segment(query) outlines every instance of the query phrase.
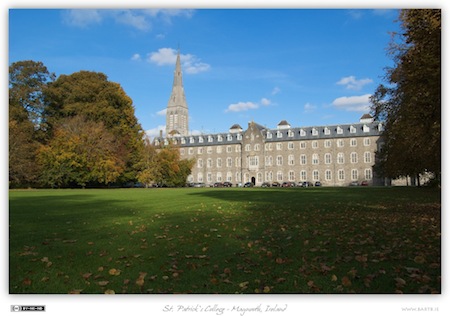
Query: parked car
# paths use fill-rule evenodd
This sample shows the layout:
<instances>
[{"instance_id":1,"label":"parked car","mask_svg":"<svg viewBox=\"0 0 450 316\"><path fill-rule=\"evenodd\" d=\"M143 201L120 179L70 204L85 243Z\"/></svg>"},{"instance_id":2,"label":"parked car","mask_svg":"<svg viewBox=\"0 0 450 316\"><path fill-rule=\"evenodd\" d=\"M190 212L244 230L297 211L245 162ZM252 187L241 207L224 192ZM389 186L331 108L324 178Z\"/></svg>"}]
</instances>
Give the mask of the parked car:
<instances>
[{"instance_id":1,"label":"parked car","mask_svg":"<svg viewBox=\"0 0 450 316\"><path fill-rule=\"evenodd\" d=\"M226 187L232 187L232 183L227 181L223 183L223 186Z\"/></svg>"},{"instance_id":2,"label":"parked car","mask_svg":"<svg viewBox=\"0 0 450 316\"><path fill-rule=\"evenodd\" d=\"M272 185L272 187L280 187L280 183L278 182L273 182Z\"/></svg>"},{"instance_id":3,"label":"parked car","mask_svg":"<svg viewBox=\"0 0 450 316\"><path fill-rule=\"evenodd\" d=\"M193 183L193 185L192 186L197 188L204 187L205 187L205 184L200 182L196 182L198 183Z\"/></svg>"},{"instance_id":4,"label":"parked car","mask_svg":"<svg viewBox=\"0 0 450 316\"><path fill-rule=\"evenodd\" d=\"M217 182L213 184L213 187L223 187L224 186L223 183L219 182Z\"/></svg>"},{"instance_id":5,"label":"parked car","mask_svg":"<svg viewBox=\"0 0 450 316\"><path fill-rule=\"evenodd\" d=\"M365 180L361 182L361 186L368 186L369 185L368 181L365 181Z\"/></svg>"},{"instance_id":6,"label":"parked car","mask_svg":"<svg viewBox=\"0 0 450 316\"><path fill-rule=\"evenodd\" d=\"M244 187L252 187L255 185L251 182L248 182L244 184Z\"/></svg>"},{"instance_id":7,"label":"parked car","mask_svg":"<svg viewBox=\"0 0 450 316\"><path fill-rule=\"evenodd\" d=\"M358 181L352 181L350 184L350 186L359 186L359 185Z\"/></svg>"},{"instance_id":8,"label":"parked car","mask_svg":"<svg viewBox=\"0 0 450 316\"><path fill-rule=\"evenodd\" d=\"M308 181L304 181L302 184L302 187L309 187L314 185L312 183Z\"/></svg>"},{"instance_id":9,"label":"parked car","mask_svg":"<svg viewBox=\"0 0 450 316\"><path fill-rule=\"evenodd\" d=\"M322 186L321 182L320 181L316 181L314 185L315 186L317 187Z\"/></svg>"},{"instance_id":10,"label":"parked car","mask_svg":"<svg viewBox=\"0 0 450 316\"><path fill-rule=\"evenodd\" d=\"M261 187L266 188L271 186L269 182L266 182L262 183Z\"/></svg>"}]
</instances>

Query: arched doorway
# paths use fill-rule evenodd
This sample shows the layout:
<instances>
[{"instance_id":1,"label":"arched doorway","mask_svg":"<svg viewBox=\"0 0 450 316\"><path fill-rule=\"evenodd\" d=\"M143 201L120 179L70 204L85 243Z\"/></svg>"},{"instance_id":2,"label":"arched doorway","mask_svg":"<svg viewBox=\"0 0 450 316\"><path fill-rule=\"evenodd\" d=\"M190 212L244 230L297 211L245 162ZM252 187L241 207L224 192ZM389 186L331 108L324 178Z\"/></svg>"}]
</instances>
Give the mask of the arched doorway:
<instances>
[{"instance_id":1,"label":"arched doorway","mask_svg":"<svg viewBox=\"0 0 450 316\"><path fill-rule=\"evenodd\" d=\"M251 177L251 181L254 186L256 184L256 180L255 177Z\"/></svg>"}]
</instances>

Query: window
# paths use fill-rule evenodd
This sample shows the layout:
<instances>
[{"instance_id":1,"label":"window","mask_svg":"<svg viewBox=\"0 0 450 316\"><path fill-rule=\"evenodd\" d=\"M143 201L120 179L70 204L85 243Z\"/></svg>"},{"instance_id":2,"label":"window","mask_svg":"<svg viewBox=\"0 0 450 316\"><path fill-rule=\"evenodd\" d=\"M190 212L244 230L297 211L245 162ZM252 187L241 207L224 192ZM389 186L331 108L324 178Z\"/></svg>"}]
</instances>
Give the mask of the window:
<instances>
[{"instance_id":1,"label":"window","mask_svg":"<svg viewBox=\"0 0 450 316\"><path fill-rule=\"evenodd\" d=\"M332 162L332 157L330 153L326 153L324 156L325 164L331 164Z\"/></svg>"},{"instance_id":2,"label":"window","mask_svg":"<svg viewBox=\"0 0 450 316\"><path fill-rule=\"evenodd\" d=\"M306 136L306 131L303 129L301 129L300 132L300 136Z\"/></svg>"},{"instance_id":3,"label":"window","mask_svg":"<svg viewBox=\"0 0 450 316\"><path fill-rule=\"evenodd\" d=\"M344 140L342 139L338 139L337 142L337 147L344 147Z\"/></svg>"},{"instance_id":4,"label":"window","mask_svg":"<svg viewBox=\"0 0 450 316\"><path fill-rule=\"evenodd\" d=\"M283 133L281 131L277 131L276 134L277 134L277 138L282 138L283 137Z\"/></svg>"},{"instance_id":5,"label":"window","mask_svg":"<svg viewBox=\"0 0 450 316\"><path fill-rule=\"evenodd\" d=\"M240 167L241 165L241 158L240 157L236 157L235 160L235 165L236 167Z\"/></svg>"},{"instance_id":6,"label":"window","mask_svg":"<svg viewBox=\"0 0 450 316\"><path fill-rule=\"evenodd\" d=\"M300 175L300 177L301 181L307 181L307 171L305 170L301 170Z\"/></svg>"},{"instance_id":7,"label":"window","mask_svg":"<svg viewBox=\"0 0 450 316\"><path fill-rule=\"evenodd\" d=\"M253 156L249 157L249 167L252 168L257 168L259 164L259 157L257 156Z\"/></svg>"},{"instance_id":8,"label":"window","mask_svg":"<svg viewBox=\"0 0 450 316\"><path fill-rule=\"evenodd\" d=\"M304 154L303 153L300 157L300 164L302 165L306 165L307 163L307 156Z\"/></svg>"},{"instance_id":9,"label":"window","mask_svg":"<svg viewBox=\"0 0 450 316\"><path fill-rule=\"evenodd\" d=\"M183 148L180 149L180 153L183 157L185 154L185 149Z\"/></svg>"},{"instance_id":10,"label":"window","mask_svg":"<svg viewBox=\"0 0 450 316\"><path fill-rule=\"evenodd\" d=\"M340 164L344 164L345 160L344 159L344 154L342 153L338 153L337 156L337 163Z\"/></svg>"},{"instance_id":11,"label":"window","mask_svg":"<svg viewBox=\"0 0 450 316\"><path fill-rule=\"evenodd\" d=\"M280 154L278 157L277 155L277 165L279 166L283 165L283 158Z\"/></svg>"},{"instance_id":12,"label":"window","mask_svg":"<svg viewBox=\"0 0 450 316\"><path fill-rule=\"evenodd\" d=\"M203 178L203 173L198 173L197 176L197 181L199 182L203 182L204 181Z\"/></svg>"},{"instance_id":13,"label":"window","mask_svg":"<svg viewBox=\"0 0 450 316\"><path fill-rule=\"evenodd\" d=\"M358 161L357 153L356 152L352 152L350 155L351 164L352 163L357 163Z\"/></svg>"},{"instance_id":14,"label":"window","mask_svg":"<svg viewBox=\"0 0 450 316\"><path fill-rule=\"evenodd\" d=\"M326 171L325 169L325 180L327 181L331 181L332 179L332 174L331 170L327 169Z\"/></svg>"},{"instance_id":15,"label":"window","mask_svg":"<svg viewBox=\"0 0 450 316\"><path fill-rule=\"evenodd\" d=\"M232 167L232 158L230 157L228 157L226 161L226 166L228 167Z\"/></svg>"},{"instance_id":16,"label":"window","mask_svg":"<svg viewBox=\"0 0 450 316\"><path fill-rule=\"evenodd\" d=\"M317 170L313 170L313 181L318 181L320 180L319 175L319 171Z\"/></svg>"},{"instance_id":17,"label":"window","mask_svg":"<svg viewBox=\"0 0 450 316\"><path fill-rule=\"evenodd\" d=\"M232 180L232 173L231 172L227 172L226 179L226 181L231 182Z\"/></svg>"},{"instance_id":18,"label":"window","mask_svg":"<svg viewBox=\"0 0 450 316\"><path fill-rule=\"evenodd\" d=\"M219 171L216 175L216 180L219 182L223 181L222 180L222 173L220 172Z\"/></svg>"},{"instance_id":19,"label":"window","mask_svg":"<svg viewBox=\"0 0 450 316\"><path fill-rule=\"evenodd\" d=\"M252 145L248 144L246 145L245 146L245 151L248 152L251 150L251 146Z\"/></svg>"},{"instance_id":20,"label":"window","mask_svg":"<svg viewBox=\"0 0 450 316\"><path fill-rule=\"evenodd\" d=\"M203 154L203 149L204 148L200 147L198 149L198 154Z\"/></svg>"},{"instance_id":21,"label":"window","mask_svg":"<svg viewBox=\"0 0 450 316\"><path fill-rule=\"evenodd\" d=\"M341 181L345 180L345 173L343 169L339 169L338 172L338 179Z\"/></svg>"},{"instance_id":22,"label":"window","mask_svg":"<svg viewBox=\"0 0 450 316\"><path fill-rule=\"evenodd\" d=\"M272 156L266 156L265 159L265 165L268 166L272 166L273 162L273 160Z\"/></svg>"},{"instance_id":23,"label":"window","mask_svg":"<svg viewBox=\"0 0 450 316\"><path fill-rule=\"evenodd\" d=\"M291 181L295 181L295 172L291 170L290 170L288 174L288 180Z\"/></svg>"},{"instance_id":24,"label":"window","mask_svg":"<svg viewBox=\"0 0 450 316\"><path fill-rule=\"evenodd\" d=\"M306 149L306 142L302 141L301 143L300 141L300 148L302 149Z\"/></svg>"},{"instance_id":25,"label":"window","mask_svg":"<svg viewBox=\"0 0 450 316\"><path fill-rule=\"evenodd\" d=\"M213 159L209 158L207 160L207 168L212 168L212 160Z\"/></svg>"},{"instance_id":26,"label":"window","mask_svg":"<svg viewBox=\"0 0 450 316\"><path fill-rule=\"evenodd\" d=\"M212 174L211 173L207 173L207 182L210 182L208 183L212 182Z\"/></svg>"},{"instance_id":27,"label":"window","mask_svg":"<svg viewBox=\"0 0 450 316\"><path fill-rule=\"evenodd\" d=\"M276 146L277 151L278 150L282 150L283 149L282 146L283 148L282 144L283 143L277 143Z\"/></svg>"},{"instance_id":28,"label":"window","mask_svg":"<svg viewBox=\"0 0 450 316\"><path fill-rule=\"evenodd\" d=\"M208 142L213 142L213 138L210 134L208 137Z\"/></svg>"},{"instance_id":29,"label":"window","mask_svg":"<svg viewBox=\"0 0 450 316\"><path fill-rule=\"evenodd\" d=\"M372 155L371 152L365 152L364 155L364 162L367 163L371 163L371 162L372 158L371 160Z\"/></svg>"},{"instance_id":30,"label":"window","mask_svg":"<svg viewBox=\"0 0 450 316\"><path fill-rule=\"evenodd\" d=\"M358 170L356 169L352 169L351 172L351 180L355 180L354 181L358 180Z\"/></svg>"},{"instance_id":31,"label":"window","mask_svg":"<svg viewBox=\"0 0 450 316\"><path fill-rule=\"evenodd\" d=\"M283 181L283 175L282 171L278 171L277 174L277 181Z\"/></svg>"},{"instance_id":32,"label":"window","mask_svg":"<svg viewBox=\"0 0 450 316\"><path fill-rule=\"evenodd\" d=\"M266 172L266 181L273 181L273 175L272 171L268 171L270 172Z\"/></svg>"},{"instance_id":33,"label":"window","mask_svg":"<svg viewBox=\"0 0 450 316\"><path fill-rule=\"evenodd\" d=\"M232 141L232 136L233 135L229 134L227 136L227 141Z\"/></svg>"},{"instance_id":34,"label":"window","mask_svg":"<svg viewBox=\"0 0 450 316\"><path fill-rule=\"evenodd\" d=\"M189 148L188 152L190 156L191 155L194 153L194 149L193 148Z\"/></svg>"},{"instance_id":35,"label":"window","mask_svg":"<svg viewBox=\"0 0 450 316\"><path fill-rule=\"evenodd\" d=\"M313 154L312 157L312 164L316 165L319 164L319 155L317 154Z\"/></svg>"},{"instance_id":36,"label":"window","mask_svg":"<svg viewBox=\"0 0 450 316\"><path fill-rule=\"evenodd\" d=\"M198 169L199 168L203 168L203 161L200 157L200 159L198 159L197 164Z\"/></svg>"},{"instance_id":37,"label":"window","mask_svg":"<svg viewBox=\"0 0 450 316\"><path fill-rule=\"evenodd\" d=\"M353 125L352 126L351 125L349 129L350 133L356 133L356 129Z\"/></svg>"},{"instance_id":38,"label":"window","mask_svg":"<svg viewBox=\"0 0 450 316\"><path fill-rule=\"evenodd\" d=\"M365 180L371 180L372 178L372 169L365 169Z\"/></svg>"},{"instance_id":39,"label":"window","mask_svg":"<svg viewBox=\"0 0 450 316\"><path fill-rule=\"evenodd\" d=\"M364 146L370 146L370 142L371 144L370 139L370 138L364 138Z\"/></svg>"},{"instance_id":40,"label":"window","mask_svg":"<svg viewBox=\"0 0 450 316\"><path fill-rule=\"evenodd\" d=\"M343 134L343 130L339 125L336 129L338 135L339 134Z\"/></svg>"},{"instance_id":41,"label":"window","mask_svg":"<svg viewBox=\"0 0 450 316\"><path fill-rule=\"evenodd\" d=\"M220 154L221 152L222 154L222 146L217 146L216 148L216 152Z\"/></svg>"},{"instance_id":42,"label":"window","mask_svg":"<svg viewBox=\"0 0 450 316\"><path fill-rule=\"evenodd\" d=\"M236 140L242 140L242 134L237 134L236 138L238 139Z\"/></svg>"},{"instance_id":43,"label":"window","mask_svg":"<svg viewBox=\"0 0 450 316\"><path fill-rule=\"evenodd\" d=\"M218 135L217 137L217 141L220 142L224 141L223 140L223 136L222 135Z\"/></svg>"},{"instance_id":44,"label":"window","mask_svg":"<svg viewBox=\"0 0 450 316\"><path fill-rule=\"evenodd\" d=\"M288 158L288 165L294 165L294 155L289 155Z\"/></svg>"},{"instance_id":45,"label":"window","mask_svg":"<svg viewBox=\"0 0 450 316\"><path fill-rule=\"evenodd\" d=\"M288 145L288 150L293 150L294 148L294 143L293 142L289 142Z\"/></svg>"},{"instance_id":46,"label":"window","mask_svg":"<svg viewBox=\"0 0 450 316\"><path fill-rule=\"evenodd\" d=\"M181 138L181 144L185 144L186 142L185 138L183 138L185 137Z\"/></svg>"},{"instance_id":47,"label":"window","mask_svg":"<svg viewBox=\"0 0 450 316\"><path fill-rule=\"evenodd\" d=\"M208 146L207 149L207 154L212 154L212 147Z\"/></svg>"},{"instance_id":48,"label":"window","mask_svg":"<svg viewBox=\"0 0 450 316\"><path fill-rule=\"evenodd\" d=\"M199 138L199 143L203 143L204 141L203 137L201 135Z\"/></svg>"},{"instance_id":49,"label":"window","mask_svg":"<svg viewBox=\"0 0 450 316\"><path fill-rule=\"evenodd\" d=\"M312 135L314 136L318 136L319 132L318 134L318 129L314 128L312 130Z\"/></svg>"},{"instance_id":50,"label":"window","mask_svg":"<svg viewBox=\"0 0 450 316\"><path fill-rule=\"evenodd\" d=\"M217 158L216 162L216 166L219 168L223 167L222 166L222 159L221 158Z\"/></svg>"},{"instance_id":51,"label":"window","mask_svg":"<svg viewBox=\"0 0 450 316\"><path fill-rule=\"evenodd\" d=\"M256 178L257 182L261 183L259 182L263 182L262 175L262 173L258 173L257 176L257 180Z\"/></svg>"},{"instance_id":52,"label":"window","mask_svg":"<svg viewBox=\"0 0 450 316\"><path fill-rule=\"evenodd\" d=\"M325 127L324 130L324 134L326 135L330 135L330 129L327 127Z\"/></svg>"},{"instance_id":53,"label":"window","mask_svg":"<svg viewBox=\"0 0 450 316\"><path fill-rule=\"evenodd\" d=\"M291 130L289 130L288 133L288 137L294 137L294 132Z\"/></svg>"},{"instance_id":54,"label":"window","mask_svg":"<svg viewBox=\"0 0 450 316\"><path fill-rule=\"evenodd\" d=\"M366 125L363 125L363 132L366 133L370 132L370 128Z\"/></svg>"},{"instance_id":55,"label":"window","mask_svg":"<svg viewBox=\"0 0 450 316\"><path fill-rule=\"evenodd\" d=\"M227 146L226 148L226 152L229 153L233 152L232 151L232 147L231 146Z\"/></svg>"},{"instance_id":56,"label":"window","mask_svg":"<svg viewBox=\"0 0 450 316\"><path fill-rule=\"evenodd\" d=\"M236 145L235 148L235 152L241 152L241 145Z\"/></svg>"},{"instance_id":57,"label":"window","mask_svg":"<svg viewBox=\"0 0 450 316\"><path fill-rule=\"evenodd\" d=\"M350 141L350 146L352 147L356 147L357 145L357 140L354 138L353 137Z\"/></svg>"},{"instance_id":58,"label":"window","mask_svg":"<svg viewBox=\"0 0 450 316\"><path fill-rule=\"evenodd\" d=\"M326 148L330 148L331 146L331 140L325 140L324 143L324 147Z\"/></svg>"},{"instance_id":59,"label":"window","mask_svg":"<svg viewBox=\"0 0 450 316\"><path fill-rule=\"evenodd\" d=\"M318 141L313 141L312 144L312 148L318 148Z\"/></svg>"},{"instance_id":60,"label":"window","mask_svg":"<svg viewBox=\"0 0 450 316\"><path fill-rule=\"evenodd\" d=\"M194 137L190 137L189 141L190 143L194 143L195 141Z\"/></svg>"},{"instance_id":61,"label":"window","mask_svg":"<svg viewBox=\"0 0 450 316\"><path fill-rule=\"evenodd\" d=\"M260 144L255 144L254 147L254 151L260 151Z\"/></svg>"},{"instance_id":62,"label":"window","mask_svg":"<svg viewBox=\"0 0 450 316\"><path fill-rule=\"evenodd\" d=\"M271 139L272 137L272 133L271 132L267 132L267 139Z\"/></svg>"},{"instance_id":63,"label":"window","mask_svg":"<svg viewBox=\"0 0 450 316\"><path fill-rule=\"evenodd\" d=\"M265 146L265 150L268 151L272 151L272 143L266 143Z\"/></svg>"}]
</instances>

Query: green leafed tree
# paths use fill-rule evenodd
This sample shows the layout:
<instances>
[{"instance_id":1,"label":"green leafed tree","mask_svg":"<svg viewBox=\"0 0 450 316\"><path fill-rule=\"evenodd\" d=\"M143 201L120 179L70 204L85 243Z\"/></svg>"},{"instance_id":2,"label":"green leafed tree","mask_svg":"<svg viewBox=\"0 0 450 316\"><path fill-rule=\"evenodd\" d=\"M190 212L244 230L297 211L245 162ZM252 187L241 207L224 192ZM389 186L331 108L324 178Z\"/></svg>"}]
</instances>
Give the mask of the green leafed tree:
<instances>
[{"instance_id":1,"label":"green leafed tree","mask_svg":"<svg viewBox=\"0 0 450 316\"><path fill-rule=\"evenodd\" d=\"M106 74L96 72L82 71L67 75L62 75L54 82L50 84L45 94L48 105L43 115L51 133L64 119L80 116L91 122L103 124L104 128L115 137L115 145L124 164L124 169L116 181L125 182L135 180L137 173L136 165L140 161L143 147L143 131L135 115L131 98L127 95L119 84L108 80Z\"/></svg>"},{"instance_id":2,"label":"green leafed tree","mask_svg":"<svg viewBox=\"0 0 450 316\"><path fill-rule=\"evenodd\" d=\"M441 172L441 9L412 9L400 11L401 33L394 35L389 48L389 52L393 58L395 65L386 72L386 84L379 85L372 98L372 110L377 118L385 121L384 139L385 143L378 156L380 162L379 166L383 174L390 177L409 176L416 176L427 171L439 177Z\"/></svg>"},{"instance_id":3,"label":"green leafed tree","mask_svg":"<svg viewBox=\"0 0 450 316\"><path fill-rule=\"evenodd\" d=\"M68 118L61 120L59 125L55 127L54 134L51 140L46 145L42 145L39 150L38 155L39 162L42 167L42 181L47 185L54 187L61 187L74 185L78 185L83 187L90 183L108 184L116 181L124 170L125 164L121 157L122 148L116 145L116 138L112 133L107 130L102 122L95 122L87 120L79 115L74 117Z\"/></svg>"},{"instance_id":4,"label":"green leafed tree","mask_svg":"<svg viewBox=\"0 0 450 316\"><path fill-rule=\"evenodd\" d=\"M36 163L36 151L39 145L39 141L42 141L44 132L42 124L42 116L46 106L44 98L44 93L48 84L54 80L54 74L50 73L43 63L29 60L12 63L9 67L9 177L10 185L15 186L34 185L38 179L39 169Z\"/></svg>"}]
</instances>

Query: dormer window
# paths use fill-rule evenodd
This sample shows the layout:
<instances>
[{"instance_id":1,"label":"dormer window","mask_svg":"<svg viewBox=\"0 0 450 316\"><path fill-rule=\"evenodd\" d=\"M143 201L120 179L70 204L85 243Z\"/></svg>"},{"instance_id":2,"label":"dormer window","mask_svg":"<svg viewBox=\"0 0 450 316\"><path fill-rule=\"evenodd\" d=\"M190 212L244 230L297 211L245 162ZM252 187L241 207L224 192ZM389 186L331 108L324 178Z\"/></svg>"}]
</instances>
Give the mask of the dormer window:
<instances>
[{"instance_id":1,"label":"dormer window","mask_svg":"<svg viewBox=\"0 0 450 316\"><path fill-rule=\"evenodd\" d=\"M282 138L283 134L281 131L277 131L277 138Z\"/></svg>"},{"instance_id":2,"label":"dormer window","mask_svg":"<svg viewBox=\"0 0 450 316\"><path fill-rule=\"evenodd\" d=\"M272 133L271 132L267 132L267 139L271 139L272 137Z\"/></svg>"},{"instance_id":3,"label":"dormer window","mask_svg":"<svg viewBox=\"0 0 450 316\"><path fill-rule=\"evenodd\" d=\"M242 140L242 134L237 134L237 140Z\"/></svg>"},{"instance_id":4,"label":"dormer window","mask_svg":"<svg viewBox=\"0 0 450 316\"><path fill-rule=\"evenodd\" d=\"M222 135L218 135L217 140L219 141L217 142L222 142L223 140L223 139Z\"/></svg>"},{"instance_id":5,"label":"dormer window","mask_svg":"<svg viewBox=\"0 0 450 316\"><path fill-rule=\"evenodd\" d=\"M337 134L343 134L343 130L339 125L336 130Z\"/></svg>"},{"instance_id":6,"label":"dormer window","mask_svg":"<svg viewBox=\"0 0 450 316\"><path fill-rule=\"evenodd\" d=\"M313 136L317 136L319 133L318 134L318 129L314 128L312 130L312 134Z\"/></svg>"},{"instance_id":7,"label":"dormer window","mask_svg":"<svg viewBox=\"0 0 450 316\"><path fill-rule=\"evenodd\" d=\"M349 129L350 133L356 133L356 129L353 125L352 126L351 125Z\"/></svg>"},{"instance_id":8,"label":"dormer window","mask_svg":"<svg viewBox=\"0 0 450 316\"><path fill-rule=\"evenodd\" d=\"M185 137L181 138L181 144L185 144L186 142L185 138L183 138Z\"/></svg>"},{"instance_id":9,"label":"dormer window","mask_svg":"<svg viewBox=\"0 0 450 316\"><path fill-rule=\"evenodd\" d=\"M327 127L325 127L324 130L324 134L326 135L330 135L330 129Z\"/></svg>"},{"instance_id":10,"label":"dormer window","mask_svg":"<svg viewBox=\"0 0 450 316\"><path fill-rule=\"evenodd\" d=\"M194 137L190 137L190 143L194 143L195 141Z\"/></svg>"},{"instance_id":11,"label":"dormer window","mask_svg":"<svg viewBox=\"0 0 450 316\"><path fill-rule=\"evenodd\" d=\"M363 132L366 133L370 132L370 130L369 126L368 126L364 124L363 127Z\"/></svg>"},{"instance_id":12,"label":"dormer window","mask_svg":"<svg viewBox=\"0 0 450 316\"><path fill-rule=\"evenodd\" d=\"M199 143L203 143L204 140L202 136L200 136L199 139Z\"/></svg>"},{"instance_id":13,"label":"dormer window","mask_svg":"<svg viewBox=\"0 0 450 316\"><path fill-rule=\"evenodd\" d=\"M208 137L208 142L213 142L213 138L210 134Z\"/></svg>"},{"instance_id":14,"label":"dormer window","mask_svg":"<svg viewBox=\"0 0 450 316\"><path fill-rule=\"evenodd\" d=\"M291 130L289 130L288 133L288 137L294 137L294 132Z\"/></svg>"},{"instance_id":15,"label":"dormer window","mask_svg":"<svg viewBox=\"0 0 450 316\"><path fill-rule=\"evenodd\" d=\"M306 136L306 131L303 129L301 129L300 132L300 136Z\"/></svg>"},{"instance_id":16,"label":"dormer window","mask_svg":"<svg viewBox=\"0 0 450 316\"><path fill-rule=\"evenodd\" d=\"M232 135L228 134L227 137L227 141L232 141Z\"/></svg>"}]
</instances>

